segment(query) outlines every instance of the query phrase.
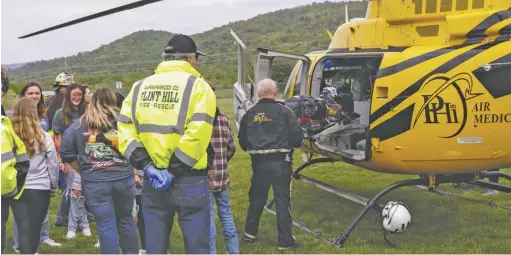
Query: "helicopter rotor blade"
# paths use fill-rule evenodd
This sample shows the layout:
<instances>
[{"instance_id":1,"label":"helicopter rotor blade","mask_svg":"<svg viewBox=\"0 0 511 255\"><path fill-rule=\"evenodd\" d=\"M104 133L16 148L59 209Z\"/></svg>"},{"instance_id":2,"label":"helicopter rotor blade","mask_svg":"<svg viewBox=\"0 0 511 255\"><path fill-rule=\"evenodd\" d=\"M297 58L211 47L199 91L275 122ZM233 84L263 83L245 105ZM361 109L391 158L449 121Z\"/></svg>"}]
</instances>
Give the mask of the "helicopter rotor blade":
<instances>
[{"instance_id":1,"label":"helicopter rotor blade","mask_svg":"<svg viewBox=\"0 0 511 255\"><path fill-rule=\"evenodd\" d=\"M157 2L164 1L162 0L142 0L135 2L121 6L90 15L80 18L64 23L48 28L29 34L20 37L17 39L22 39L34 36L40 34L59 29L65 27L73 25L90 20L98 18L119 12L136 8L141 7L145 5L150 4Z\"/></svg>"}]
</instances>

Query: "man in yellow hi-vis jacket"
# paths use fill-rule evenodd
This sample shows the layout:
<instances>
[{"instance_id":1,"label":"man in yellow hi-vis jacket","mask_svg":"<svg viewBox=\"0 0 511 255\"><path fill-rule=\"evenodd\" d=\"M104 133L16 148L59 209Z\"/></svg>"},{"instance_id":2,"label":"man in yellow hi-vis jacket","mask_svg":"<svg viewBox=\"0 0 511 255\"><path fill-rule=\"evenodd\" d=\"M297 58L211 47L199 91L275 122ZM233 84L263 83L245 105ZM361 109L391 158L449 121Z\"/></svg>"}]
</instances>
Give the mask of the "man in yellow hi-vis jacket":
<instances>
[{"instance_id":1,"label":"man in yellow hi-vis jacket","mask_svg":"<svg viewBox=\"0 0 511 255\"><path fill-rule=\"evenodd\" d=\"M25 146L18 136L14 132L11 122L7 117L2 115L0 127L1 133L1 196L1 211L2 217L1 228L2 240L1 248L3 252L5 241L5 232L9 214L9 209L12 199L18 199L21 195L23 191L27 174L30 166L28 155L27 157ZM16 219L19 222L26 219ZM17 214L14 212L15 218Z\"/></svg>"},{"instance_id":2,"label":"man in yellow hi-vis jacket","mask_svg":"<svg viewBox=\"0 0 511 255\"><path fill-rule=\"evenodd\" d=\"M216 107L216 96L208 84L194 67L199 55L205 55L198 51L194 41L188 36L177 34L172 37L165 49L165 61L159 64L153 75L135 83L122 105L118 123L119 141L119 150L131 163L135 169L144 169L144 179L142 204L146 233L146 253L151 254L166 254L169 247L169 237L173 223L174 213L178 214L179 224L184 236L186 253L210 253L209 234L210 219L209 210L208 181L208 165L212 160L213 153L210 142Z\"/></svg>"}]
</instances>

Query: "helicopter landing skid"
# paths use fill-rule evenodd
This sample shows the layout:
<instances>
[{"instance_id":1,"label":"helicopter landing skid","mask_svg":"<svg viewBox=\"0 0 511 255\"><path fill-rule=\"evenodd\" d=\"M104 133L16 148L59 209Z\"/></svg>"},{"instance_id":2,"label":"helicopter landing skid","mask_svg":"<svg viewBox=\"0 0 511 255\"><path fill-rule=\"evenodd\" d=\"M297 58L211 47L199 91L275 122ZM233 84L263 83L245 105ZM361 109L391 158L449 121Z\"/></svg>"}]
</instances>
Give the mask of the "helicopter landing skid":
<instances>
[{"instance_id":1,"label":"helicopter landing skid","mask_svg":"<svg viewBox=\"0 0 511 255\"><path fill-rule=\"evenodd\" d=\"M499 205L493 201L489 201L485 200L472 198L458 194L452 193L439 189L440 188L428 189L427 187L419 185L415 185L414 187L420 190L428 192L432 192L436 194L447 196L460 198L464 200L473 202L481 204L486 204L490 206L492 208L500 208L506 210L511 211L511 207Z\"/></svg>"},{"instance_id":2,"label":"helicopter landing skid","mask_svg":"<svg viewBox=\"0 0 511 255\"><path fill-rule=\"evenodd\" d=\"M459 182L463 182L482 187L486 187L505 192L511 192L511 187L499 184L485 182L480 180L492 176L496 176L511 180L511 175L500 172L492 172L447 175L423 176L418 179L411 179L399 181L392 184L383 189L370 200L350 192L341 190L332 186L299 174L300 171L311 165L319 163L332 163L336 161L328 158L317 158L306 162L298 167L293 173L293 178L299 180L357 203L365 206L365 207L342 234L333 241L329 240L319 233L311 230L300 223L293 221L293 224L308 233L312 234L321 240L340 248L343 248L350 234L355 228L364 216L368 213L370 209L374 209L380 213L384 206L376 203L385 195L398 188L409 186L421 186L429 190L434 190L440 184ZM263 208L276 216L276 212L270 209L275 201L273 197ZM384 235L384 239L387 244L395 248L395 246Z\"/></svg>"},{"instance_id":3,"label":"helicopter landing skid","mask_svg":"<svg viewBox=\"0 0 511 255\"><path fill-rule=\"evenodd\" d=\"M485 172L481 173L476 177L479 177L475 180L470 182L466 182L466 183L478 186L483 188L487 188L503 192L510 193L511 193L511 188L510 186L497 183L483 181L480 179L483 179L491 177L497 177L506 179L510 181L511 181L511 175L509 174L498 171L499 172Z\"/></svg>"}]
</instances>

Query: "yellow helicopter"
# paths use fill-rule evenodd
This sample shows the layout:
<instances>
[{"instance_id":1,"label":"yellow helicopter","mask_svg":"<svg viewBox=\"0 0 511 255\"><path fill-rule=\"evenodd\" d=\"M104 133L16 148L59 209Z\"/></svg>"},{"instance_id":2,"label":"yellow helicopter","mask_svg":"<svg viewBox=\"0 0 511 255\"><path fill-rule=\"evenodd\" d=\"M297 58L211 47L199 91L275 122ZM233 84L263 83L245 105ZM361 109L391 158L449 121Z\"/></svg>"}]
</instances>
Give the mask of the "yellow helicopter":
<instances>
[{"instance_id":1,"label":"yellow helicopter","mask_svg":"<svg viewBox=\"0 0 511 255\"><path fill-rule=\"evenodd\" d=\"M405 186L422 185L432 189L443 183L465 183L511 193L511 187L501 184L485 182L484 178L496 176L511 180L511 175L500 172L484 172L489 169L511 167L511 41L511 1L496 0L369 0L365 18L350 19L340 26L332 37L328 49L299 55L258 48L255 61L245 44L232 31L238 50L238 80L234 85L234 104L237 122L258 100L257 84L261 79L270 77L272 62L277 57L298 60L289 78L282 100L288 100L298 96L320 97L325 87L336 88L337 83L343 88L334 99L342 108L342 118L331 122L326 128L310 134L303 150L305 162L294 171L295 178L366 206L344 232L332 242L299 224L295 225L332 244L342 246L352 231L368 211L378 207L377 201L387 193L397 188ZM412 175L419 175L419 178L400 181L389 185L369 200L340 190L300 174L302 170L314 163L341 161L381 173ZM158 2L163 0L142 0L71 21L20 37L26 38L100 17ZM254 78L249 77L250 65L254 68ZM270 210L273 200L269 200L266 209Z\"/></svg>"},{"instance_id":2,"label":"yellow helicopter","mask_svg":"<svg viewBox=\"0 0 511 255\"><path fill-rule=\"evenodd\" d=\"M347 20L337 30L331 39L328 49L300 55L258 48L255 59L239 37L231 30L238 49L238 80L234 85L234 107L236 122L258 101L257 83L264 78L270 78L274 59L285 58L297 60L280 100L284 102L304 96L320 98L325 87L335 88L334 99L342 107L345 118L309 135L308 140L302 150L305 163L294 171L295 178L367 206L335 241L331 241L294 222L296 226L332 244L343 245L351 232L362 218L383 195L399 187L421 185L431 189L443 183L465 183L510 193L511 187L481 180L495 175L510 180L511 175L500 172L482 172L489 169L511 167L511 32L511 2L495 0L451 0L401 1L369 0L366 17ZM368 201L342 191L298 173L314 163L341 161L373 171L392 174L419 175L418 179L405 180L390 185ZM267 203L266 210L275 213L271 209L273 199Z\"/></svg>"}]
</instances>

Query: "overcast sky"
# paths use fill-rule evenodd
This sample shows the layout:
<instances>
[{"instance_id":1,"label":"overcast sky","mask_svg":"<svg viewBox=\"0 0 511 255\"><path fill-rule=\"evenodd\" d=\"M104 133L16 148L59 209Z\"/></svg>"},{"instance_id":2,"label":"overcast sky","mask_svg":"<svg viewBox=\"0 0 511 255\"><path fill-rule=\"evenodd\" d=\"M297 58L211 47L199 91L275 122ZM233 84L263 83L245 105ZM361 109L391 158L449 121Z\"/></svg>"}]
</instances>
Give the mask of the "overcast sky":
<instances>
[{"instance_id":1,"label":"overcast sky","mask_svg":"<svg viewBox=\"0 0 511 255\"><path fill-rule=\"evenodd\" d=\"M73 55L83 51L89 51L139 30L148 29L162 30L177 33L192 34L209 30L237 20L245 20L263 13L310 3L314 0L169 0L159 2L86 22L24 39L17 39L18 37L77 18L138 0L1 0L1 64L7 64L18 63ZM331 0L331 2L340 2L344 0ZM315 0L315 2L324 2L324 0Z\"/></svg>"}]
</instances>

